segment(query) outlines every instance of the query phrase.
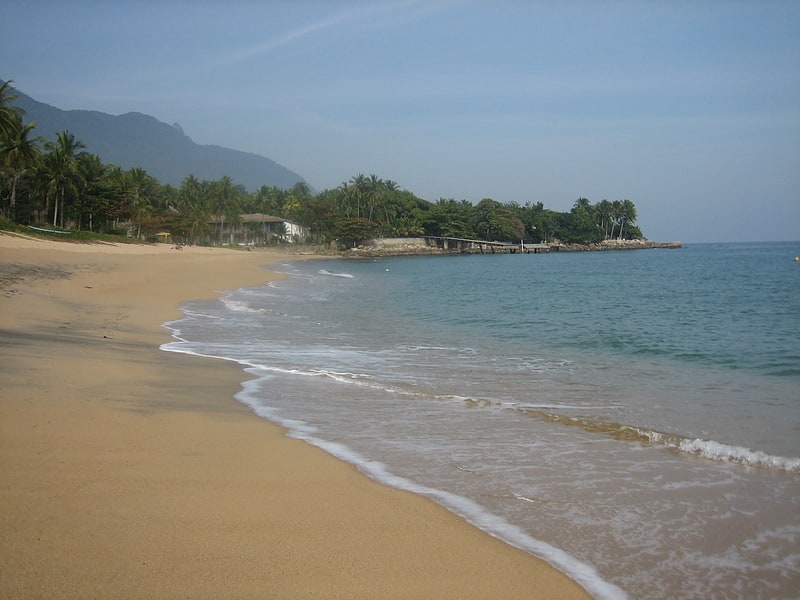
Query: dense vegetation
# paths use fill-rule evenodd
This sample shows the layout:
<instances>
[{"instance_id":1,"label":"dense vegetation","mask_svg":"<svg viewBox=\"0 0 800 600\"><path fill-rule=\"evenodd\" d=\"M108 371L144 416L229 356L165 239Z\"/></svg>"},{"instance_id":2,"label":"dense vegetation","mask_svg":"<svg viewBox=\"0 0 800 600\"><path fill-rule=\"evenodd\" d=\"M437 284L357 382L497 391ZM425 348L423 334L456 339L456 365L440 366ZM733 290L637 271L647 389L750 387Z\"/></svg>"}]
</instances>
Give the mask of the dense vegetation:
<instances>
[{"instance_id":1,"label":"dense vegetation","mask_svg":"<svg viewBox=\"0 0 800 600\"><path fill-rule=\"evenodd\" d=\"M542 203L501 203L487 197L475 205L465 200L441 199L432 203L400 188L396 182L359 174L338 187L314 194L303 182L286 189L265 185L252 194L226 176L214 181L198 180L191 174L179 186L162 185L141 168L124 169L103 163L99 156L82 151L84 145L66 130L59 133L54 141L34 137L35 124L25 122L22 111L11 103L16 99L8 82L0 84L0 214L16 223L149 238L157 232L171 232L173 239L194 243L222 243L222 229L213 223L238 224L243 213L261 213L280 217L308 228L310 242L327 243L335 240L345 246L374 237L412 237L426 235L504 241L584 243L613 238L640 238L635 205L630 200L592 202L580 197L568 213L545 209Z\"/></svg>"}]
</instances>

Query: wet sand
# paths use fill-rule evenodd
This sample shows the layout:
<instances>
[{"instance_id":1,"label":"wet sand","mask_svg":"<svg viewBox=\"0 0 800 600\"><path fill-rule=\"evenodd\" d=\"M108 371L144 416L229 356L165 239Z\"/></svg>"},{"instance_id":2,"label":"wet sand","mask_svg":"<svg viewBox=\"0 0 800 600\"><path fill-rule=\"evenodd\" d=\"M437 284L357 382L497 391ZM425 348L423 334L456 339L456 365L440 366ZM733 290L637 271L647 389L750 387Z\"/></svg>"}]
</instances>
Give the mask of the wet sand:
<instances>
[{"instance_id":1,"label":"wet sand","mask_svg":"<svg viewBox=\"0 0 800 600\"><path fill-rule=\"evenodd\" d=\"M217 297L220 291L264 283L277 277L262 265L304 257L197 247L178 252L165 245L71 244L0 233L0 598L588 598L577 584L546 563L493 538L425 498L380 485L322 450L286 437L283 429L258 417L233 399L245 374L237 364L159 351L170 338L162 323L178 316L181 301Z\"/></svg>"}]
</instances>

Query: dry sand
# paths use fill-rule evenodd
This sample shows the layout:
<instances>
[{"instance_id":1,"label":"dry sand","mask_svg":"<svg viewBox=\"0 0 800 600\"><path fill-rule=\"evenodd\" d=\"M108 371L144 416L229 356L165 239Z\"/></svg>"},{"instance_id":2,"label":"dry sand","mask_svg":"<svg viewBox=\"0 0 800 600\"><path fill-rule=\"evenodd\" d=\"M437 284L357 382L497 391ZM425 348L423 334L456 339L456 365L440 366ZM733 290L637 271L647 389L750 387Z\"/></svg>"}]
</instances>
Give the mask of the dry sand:
<instances>
[{"instance_id":1,"label":"dry sand","mask_svg":"<svg viewBox=\"0 0 800 600\"><path fill-rule=\"evenodd\" d=\"M233 399L244 374L237 364L159 351L170 335L160 324L179 315L181 301L215 297L218 291L263 283L278 276L260 267L283 258L272 254L201 248L174 251L168 247L48 242L0 234L0 598L493 598L588 598L578 585L539 559L500 542L427 499L377 484L350 466L301 441L286 438L281 428L257 417Z\"/></svg>"}]
</instances>

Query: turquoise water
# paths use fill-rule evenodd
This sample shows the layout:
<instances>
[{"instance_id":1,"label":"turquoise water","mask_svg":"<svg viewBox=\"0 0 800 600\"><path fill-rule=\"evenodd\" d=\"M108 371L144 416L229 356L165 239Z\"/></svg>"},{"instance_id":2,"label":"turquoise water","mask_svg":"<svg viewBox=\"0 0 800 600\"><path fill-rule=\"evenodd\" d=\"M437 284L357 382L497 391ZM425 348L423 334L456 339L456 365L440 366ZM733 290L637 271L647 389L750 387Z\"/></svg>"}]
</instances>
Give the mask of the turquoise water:
<instances>
[{"instance_id":1,"label":"turquoise water","mask_svg":"<svg viewBox=\"0 0 800 600\"><path fill-rule=\"evenodd\" d=\"M187 304L185 318L172 324L177 340L164 349L236 359L259 378L247 383L239 399L302 438L358 465L366 473L389 484L427 495L481 527L556 564L601 598L688 598L703 597L794 598L800 594L800 267L800 243L693 245L683 249L536 255L492 255L297 262L280 267L289 277L264 287L236 290L220 301Z\"/></svg>"}]
</instances>

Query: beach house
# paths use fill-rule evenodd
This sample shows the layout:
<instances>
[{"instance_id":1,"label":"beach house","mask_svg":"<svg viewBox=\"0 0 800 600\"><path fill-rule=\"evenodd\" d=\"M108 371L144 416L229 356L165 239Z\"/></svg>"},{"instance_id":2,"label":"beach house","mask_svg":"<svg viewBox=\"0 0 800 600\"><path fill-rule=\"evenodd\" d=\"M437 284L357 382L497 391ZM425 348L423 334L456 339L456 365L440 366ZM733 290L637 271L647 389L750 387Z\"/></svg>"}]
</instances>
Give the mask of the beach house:
<instances>
[{"instance_id":1,"label":"beach house","mask_svg":"<svg viewBox=\"0 0 800 600\"><path fill-rule=\"evenodd\" d=\"M259 213L251 213L247 214L241 214L235 219L224 219L220 217L212 217L209 221L210 229L221 239L226 241L226 243L251 246L264 245L275 243L293 243L305 241L309 235L308 228L283 218Z\"/></svg>"}]
</instances>

